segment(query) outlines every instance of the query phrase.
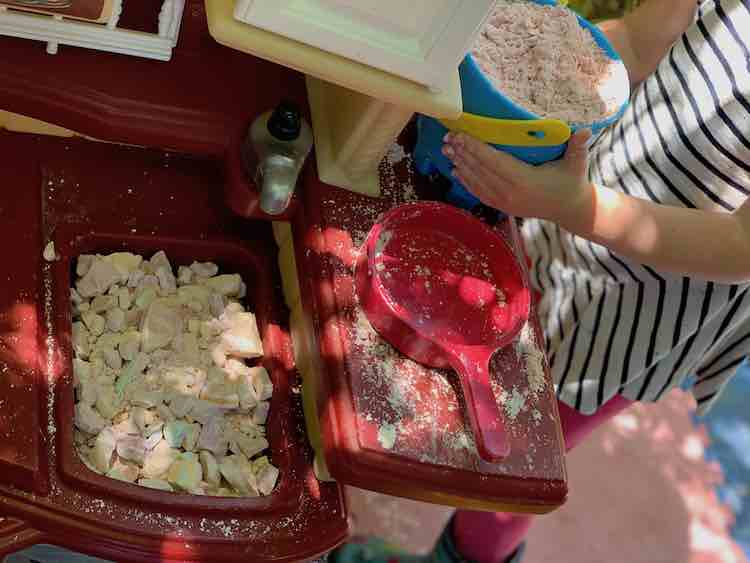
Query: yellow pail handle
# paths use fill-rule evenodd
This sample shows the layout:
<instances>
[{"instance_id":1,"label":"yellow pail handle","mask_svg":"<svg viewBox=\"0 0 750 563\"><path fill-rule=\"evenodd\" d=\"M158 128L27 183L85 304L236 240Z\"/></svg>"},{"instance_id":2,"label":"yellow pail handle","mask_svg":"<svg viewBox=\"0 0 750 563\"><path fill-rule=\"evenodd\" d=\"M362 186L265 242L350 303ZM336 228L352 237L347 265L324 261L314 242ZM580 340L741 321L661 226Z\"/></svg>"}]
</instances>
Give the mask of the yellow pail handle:
<instances>
[{"instance_id":1,"label":"yellow pail handle","mask_svg":"<svg viewBox=\"0 0 750 563\"><path fill-rule=\"evenodd\" d=\"M511 120L491 118L468 113L464 113L461 117L455 120L439 120L445 127L452 131L463 132L490 144L526 147L543 147L554 146L566 143L572 135L570 127L563 121L551 119L527 120Z\"/></svg>"}]
</instances>

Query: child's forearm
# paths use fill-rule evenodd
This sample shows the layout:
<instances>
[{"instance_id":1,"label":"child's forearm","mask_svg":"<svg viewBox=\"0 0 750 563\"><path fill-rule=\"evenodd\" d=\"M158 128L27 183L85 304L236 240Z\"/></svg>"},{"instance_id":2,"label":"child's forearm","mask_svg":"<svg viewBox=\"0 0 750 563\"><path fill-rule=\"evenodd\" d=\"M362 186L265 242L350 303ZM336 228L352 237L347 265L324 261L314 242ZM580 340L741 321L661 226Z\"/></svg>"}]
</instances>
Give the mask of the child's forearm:
<instances>
[{"instance_id":1,"label":"child's forearm","mask_svg":"<svg viewBox=\"0 0 750 563\"><path fill-rule=\"evenodd\" d=\"M623 256L661 271L727 283L736 283L750 280L750 204L746 204L735 213L710 212L662 205L629 196L601 186L590 186L591 197L584 199L579 209L571 209L557 221L565 229L582 237L602 245Z\"/></svg>"},{"instance_id":2,"label":"child's forearm","mask_svg":"<svg viewBox=\"0 0 750 563\"><path fill-rule=\"evenodd\" d=\"M631 13L618 20L605 21L599 26L621 56L629 74L632 85L637 85L655 71L659 63L673 44L688 27L693 20L697 6L697 0L647 0Z\"/></svg>"}]
</instances>

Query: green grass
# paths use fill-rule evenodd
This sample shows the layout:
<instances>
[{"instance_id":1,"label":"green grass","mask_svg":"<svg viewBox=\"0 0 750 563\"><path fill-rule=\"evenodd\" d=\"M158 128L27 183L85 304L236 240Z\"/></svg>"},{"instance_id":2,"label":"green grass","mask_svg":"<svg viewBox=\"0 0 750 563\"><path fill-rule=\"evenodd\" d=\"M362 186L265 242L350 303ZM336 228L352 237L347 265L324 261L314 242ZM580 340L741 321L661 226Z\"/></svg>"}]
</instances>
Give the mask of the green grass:
<instances>
[{"instance_id":1,"label":"green grass","mask_svg":"<svg viewBox=\"0 0 750 563\"><path fill-rule=\"evenodd\" d=\"M582 16L591 21L595 21L619 17L623 14L631 10L643 0L568 0L568 6Z\"/></svg>"}]
</instances>

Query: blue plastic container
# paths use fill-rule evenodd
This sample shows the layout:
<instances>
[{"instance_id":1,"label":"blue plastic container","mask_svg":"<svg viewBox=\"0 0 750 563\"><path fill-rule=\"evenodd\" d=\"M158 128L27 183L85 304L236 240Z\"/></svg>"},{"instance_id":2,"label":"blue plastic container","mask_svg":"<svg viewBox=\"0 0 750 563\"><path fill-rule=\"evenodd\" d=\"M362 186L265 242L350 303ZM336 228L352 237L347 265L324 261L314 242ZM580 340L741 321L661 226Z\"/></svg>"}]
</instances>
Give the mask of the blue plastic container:
<instances>
[{"instance_id":1,"label":"blue plastic container","mask_svg":"<svg viewBox=\"0 0 750 563\"><path fill-rule=\"evenodd\" d=\"M485 75L470 53L460 65L459 70L464 108L464 112L498 119L523 120L537 120L541 118L520 106L499 91ZM444 136L449 130L436 119L420 115L418 119L418 139L414 155L417 169L421 174L428 175L437 172L452 180L452 188L448 196L450 203L469 210L480 202L451 177L452 164L441 152ZM556 160L564 154L567 143L558 145L538 147L502 145L492 145L497 149L508 153L530 164L537 165ZM619 119L628 105L630 89L625 68L621 67L623 85L622 102L620 109L614 114L605 119L589 124L570 125L572 133L579 129L591 129L594 135ZM591 32L597 44L615 61L621 61L620 57L599 29L583 18L577 15L580 25ZM531 0L538 4L554 6L558 4L555 0Z\"/></svg>"}]
</instances>

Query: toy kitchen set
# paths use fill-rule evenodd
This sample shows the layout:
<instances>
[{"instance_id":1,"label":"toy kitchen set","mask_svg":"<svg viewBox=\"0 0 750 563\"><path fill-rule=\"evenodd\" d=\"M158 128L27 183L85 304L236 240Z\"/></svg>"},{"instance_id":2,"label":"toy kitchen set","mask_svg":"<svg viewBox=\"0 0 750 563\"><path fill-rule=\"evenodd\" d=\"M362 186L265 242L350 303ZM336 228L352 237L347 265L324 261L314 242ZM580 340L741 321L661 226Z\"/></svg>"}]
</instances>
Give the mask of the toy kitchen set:
<instances>
[{"instance_id":1,"label":"toy kitchen set","mask_svg":"<svg viewBox=\"0 0 750 563\"><path fill-rule=\"evenodd\" d=\"M567 488L560 422L516 224L500 216L475 218L451 201L452 184L415 155L416 117L449 124L464 111L459 65L495 2L490 0L0 0L0 229L5 240L0 313L0 558L41 543L115 561L225 562L309 560L328 552L351 535L345 491L349 486L443 505L491 511L549 512L565 503ZM166 379L176 371L166 366L180 349L187 357L191 341L197 356L221 365L174 379L192 402L187 407L173 391L145 387L158 366ZM238 429L229 438L214 433L217 418ZM188 311L183 330L167 323ZM125 344L135 334L135 350Z\"/></svg>"}]
</instances>

